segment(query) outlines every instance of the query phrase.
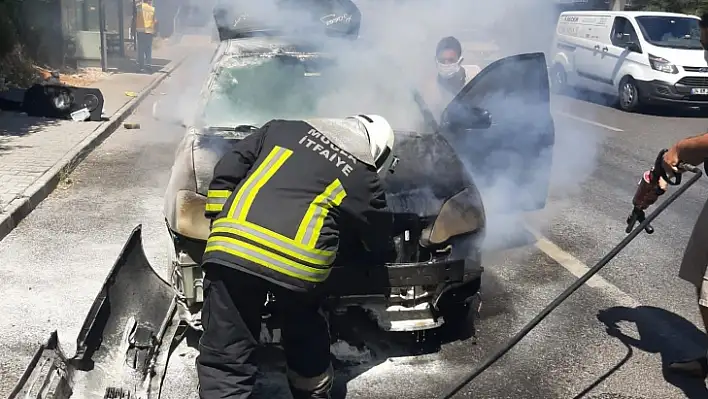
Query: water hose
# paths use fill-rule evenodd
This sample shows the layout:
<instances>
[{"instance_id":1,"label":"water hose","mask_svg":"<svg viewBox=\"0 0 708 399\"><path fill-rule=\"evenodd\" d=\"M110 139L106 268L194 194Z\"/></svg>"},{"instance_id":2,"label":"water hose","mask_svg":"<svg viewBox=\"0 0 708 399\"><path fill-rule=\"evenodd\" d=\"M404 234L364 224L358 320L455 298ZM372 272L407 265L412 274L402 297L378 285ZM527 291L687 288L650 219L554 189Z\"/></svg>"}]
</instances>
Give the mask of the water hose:
<instances>
[{"instance_id":1,"label":"water hose","mask_svg":"<svg viewBox=\"0 0 708 399\"><path fill-rule=\"evenodd\" d=\"M678 168L695 174L689 180L663 202L621 241L587 272L579 278L548 305L501 348L491 355L480 365L461 379L453 386L438 397L440 399L450 399L468 384L494 364L516 345L542 321L571 295L596 274L643 231L657 217L689 188L703 176L701 170L692 165L681 163Z\"/></svg>"}]
</instances>

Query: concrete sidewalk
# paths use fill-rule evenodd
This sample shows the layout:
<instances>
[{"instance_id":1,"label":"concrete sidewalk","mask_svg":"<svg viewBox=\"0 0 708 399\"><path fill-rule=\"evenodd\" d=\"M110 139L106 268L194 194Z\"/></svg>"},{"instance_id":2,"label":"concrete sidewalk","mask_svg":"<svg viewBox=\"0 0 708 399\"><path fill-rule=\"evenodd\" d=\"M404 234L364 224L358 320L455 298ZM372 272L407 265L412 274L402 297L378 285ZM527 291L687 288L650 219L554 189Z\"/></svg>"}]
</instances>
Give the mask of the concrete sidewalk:
<instances>
[{"instance_id":1,"label":"concrete sidewalk","mask_svg":"<svg viewBox=\"0 0 708 399\"><path fill-rule=\"evenodd\" d=\"M75 122L68 120L29 117L23 114L8 112L0 112L0 240L4 237L52 191L88 153L118 128L126 117L130 115L140 102L187 57L186 45L167 45L154 51L153 58L166 60L167 64L160 70L151 74L123 73L113 74L91 85L101 90L105 98L104 115L109 120L101 122ZM136 97L127 95L126 91L137 93Z\"/></svg>"}]
</instances>

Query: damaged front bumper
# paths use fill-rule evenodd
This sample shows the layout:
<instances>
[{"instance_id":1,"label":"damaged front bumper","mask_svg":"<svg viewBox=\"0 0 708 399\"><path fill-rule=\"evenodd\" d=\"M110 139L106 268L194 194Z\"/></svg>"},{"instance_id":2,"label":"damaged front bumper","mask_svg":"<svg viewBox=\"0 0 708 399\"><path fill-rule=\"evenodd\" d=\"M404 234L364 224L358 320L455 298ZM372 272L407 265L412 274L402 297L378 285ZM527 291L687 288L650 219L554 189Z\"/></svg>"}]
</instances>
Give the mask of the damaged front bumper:
<instances>
[{"instance_id":1,"label":"damaged front bumper","mask_svg":"<svg viewBox=\"0 0 708 399\"><path fill-rule=\"evenodd\" d=\"M122 398L149 399L158 397L167 362L171 342L176 334L179 322L175 312L177 301L170 285L158 276L150 266L142 247L141 226L137 226L132 233L94 302L77 338L77 353L70 359L61 349L56 331L52 333L48 341L39 348L8 399L32 398L51 399L63 399L72 397L114 399Z\"/></svg>"},{"instance_id":2,"label":"damaged front bumper","mask_svg":"<svg viewBox=\"0 0 708 399\"><path fill-rule=\"evenodd\" d=\"M358 306L370 312L381 328L386 331L412 331L425 330L440 327L445 321L445 317L458 317L445 310L455 307L468 305L478 297L479 285L483 269L478 258L454 259L443 258L428 261L399 264L389 264L384 267L343 267L333 271L327 284L329 289L331 308L342 310L347 307ZM361 291L354 294L352 286L357 288Z\"/></svg>"},{"instance_id":3,"label":"damaged front bumper","mask_svg":"<svg viewBox=\"0 0 708 399\"><path fill-rule=\"evenodd\" d=\"M450 254L432 255L422 262L404 262L387 264L383 267L358 264L334 267L324 289L328 296L327 309L338 314L350 307L360 307L369 311L382 330L389 331L411 331L431 329L441 326L445 321L445 317L454 317L445 308L465 306L477 299L482 269L479 253L474 251L464 259L453 258ZM203 299L202 282L203 276L200 265L205 242L184 237L169 229L174 244L171 268L172 283L180 298L182 319L194 328L200 329L200 310Z\"/></svg>"}]
</instances>

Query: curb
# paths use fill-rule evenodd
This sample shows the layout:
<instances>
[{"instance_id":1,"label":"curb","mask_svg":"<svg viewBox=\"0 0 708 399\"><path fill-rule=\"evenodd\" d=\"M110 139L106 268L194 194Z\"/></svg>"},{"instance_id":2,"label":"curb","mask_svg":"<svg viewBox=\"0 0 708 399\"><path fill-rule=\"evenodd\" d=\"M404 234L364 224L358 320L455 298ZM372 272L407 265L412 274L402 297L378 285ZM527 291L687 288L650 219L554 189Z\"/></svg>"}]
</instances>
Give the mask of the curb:
<instances>
[{"instance_id":1,"label":"curb","mask_svg":"<svg viewBox=\"0 0 708 399\"><path fill-rule=\"evenodd\" d=\"M0 241L6 236L46 198L57 186L60 180L60 176L69 174L76 167L97 147L107 138L120 127L122 122L143 102L154 89L185 61L186 55L165 66L158 72L158 76L139 93L136 97L125 104L107 121L98 126L93 132L74 147L48 170L41 175L33 184L23 191L20 197L12 201L4 212L0 216Z\"/></svg>"}]
</instances>

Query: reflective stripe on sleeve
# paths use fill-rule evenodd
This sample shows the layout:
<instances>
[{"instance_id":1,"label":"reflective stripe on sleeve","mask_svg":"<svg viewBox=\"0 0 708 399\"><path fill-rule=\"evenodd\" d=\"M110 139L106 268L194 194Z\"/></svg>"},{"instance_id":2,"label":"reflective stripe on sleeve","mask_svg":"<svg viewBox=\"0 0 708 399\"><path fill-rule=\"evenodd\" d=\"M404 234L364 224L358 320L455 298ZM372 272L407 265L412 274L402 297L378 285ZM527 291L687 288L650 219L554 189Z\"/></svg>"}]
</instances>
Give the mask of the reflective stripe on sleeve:
<instances>
[{"instance_id":1,"label":"reflective stripe on sleeve","mask_svg":"<svg viewBox=\"0 0 708 399\"><path fill-rule=\"evenodd\" d=\"M205 209L208 212L221 212L225 203L228 199L232 192L228 190L209 190L207 195L207 199Z\"/></svg>"},{"instance_id":2,"label":"reflective stripe on sleeve","mask_svg":"<svg viewBox=\"0 0 708 399\"><path fill-rule=\"evenodd\" d=\"M330 210L334 207L339 206L347 194L338 178L325 189L325 191L313 200L300 224L298 231L294 240L308 248L314 248L319 238L324 221Z\"/></svg>"}]
</instances>

